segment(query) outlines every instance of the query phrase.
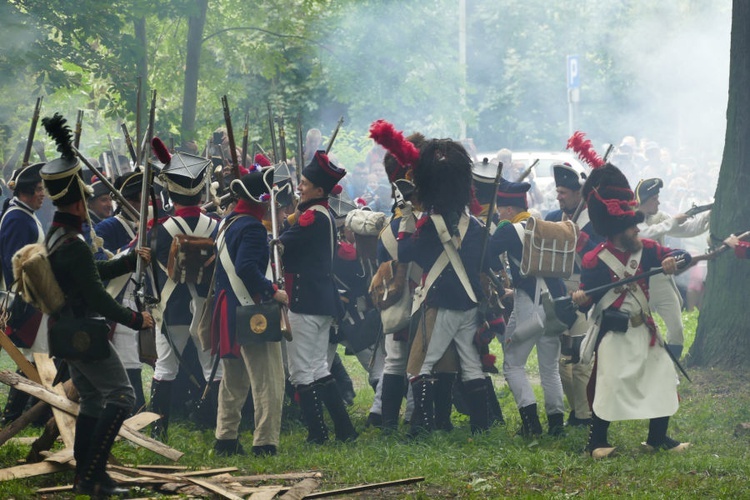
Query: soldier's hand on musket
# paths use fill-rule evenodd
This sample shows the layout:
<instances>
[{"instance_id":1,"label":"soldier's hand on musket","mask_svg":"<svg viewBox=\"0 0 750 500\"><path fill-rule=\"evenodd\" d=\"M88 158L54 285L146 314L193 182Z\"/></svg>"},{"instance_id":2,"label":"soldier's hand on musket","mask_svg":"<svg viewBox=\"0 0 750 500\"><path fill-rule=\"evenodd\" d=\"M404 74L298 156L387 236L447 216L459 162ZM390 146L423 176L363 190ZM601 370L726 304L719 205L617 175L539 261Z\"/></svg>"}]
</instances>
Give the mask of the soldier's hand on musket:
<instances>
[{"instance_id":1,"label":"soldier's hand on musket","mask_svg":"<svg viewBox=\"0 0 750 500\"><path fill-rule=\"evenodd\" d=\"M661 263L664 274L670 275L675 273L677 269L677 261L674 257L670 256L663 259Z\"/></svg>"},{"instance_id":2,"label":"soldier's hand on musket","mask_svg":"<svg viewBox=\"0 0 750 500\"><path fill-rule=\"evenodd\" d=\"M731 234L730 236L725 239L723 243L729 247L733 249L738 245L740 241L739 237L734 234Z\"/></svg>"},{"instance_id":3,"label":"soldier's hand on musket","mask_svg":"<svg viewBox=\"0 0 750 500\"><path fill-rule=\"evenodd\" d=\"M582 290L576 290L571 293L571 299L576 305L581 306L585 304L589 301L589 296Z\"/></svg>"},{"instance_id":4,"label":"soldier's hand on musket","mask_svg":"<svg viewBox=\"0 0 750 500\"><path fill-rule=\"evenodd\" d=\"M684 214L685 213L681 213L676 215L672 218L677 222L678 226L679 225L683 223L688 219L688 215Z\"/></svg>"},{"instance_id":5,"label":"soldier's hand on musket","mask_svg":"<svg viewBox=\"0 0 750 500\"><path fill-rule=\"evenodd\" d=\"M289 301L287 293L283 290L280 289L275 292L273 296L273 299L278 302L284 305L288 305Z\"/></svg>"},{"instance_id":6,"label":"soldier's hand on musket","mask_svg":"<svg viewBox=\"0 0 750 500\"><path fill-rule=\"evenodd\" d=\"M277 238L270 240L271 249L273 250L274 245L278 248L279 255L283 255L284 250L284 246L282 242Z\"/></svg>"},{"instance_id":7,"label":"soldier's hand on musket","mask_svg":"<svg viewBox=\"0 0 750 500\"><path fill-rule=\"evenodd\" d=\"M142 247L135 250L139 257L143 259L143 260L146 265L150 264L151 260L151 252L150 248L146 247Z\"/></svg>"},{"instance_id":8,"label":"soldier's hand on musket","mask_svg":"<svg viewBox=\"0 0 750 500\"><path fill-rule=\"evenodd\" d=\"M141 313L143 318L141 329L146 329L150 328L154 326L154 320L152 316L149 312L145 311Z\"/></svg>"}]
</instances>

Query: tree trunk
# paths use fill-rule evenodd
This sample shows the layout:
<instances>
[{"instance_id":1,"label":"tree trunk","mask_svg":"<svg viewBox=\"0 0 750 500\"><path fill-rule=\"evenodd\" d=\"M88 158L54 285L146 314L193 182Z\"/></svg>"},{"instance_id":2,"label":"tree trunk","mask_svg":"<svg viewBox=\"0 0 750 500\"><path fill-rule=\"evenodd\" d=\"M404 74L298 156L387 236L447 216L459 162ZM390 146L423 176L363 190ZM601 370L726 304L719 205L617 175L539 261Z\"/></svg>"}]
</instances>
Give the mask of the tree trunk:
<instances>
[{"instance_id":1,"label":"tree trunk","mask_svg":"<svg viewBox=\"0 0 750 500\"><path fill-rule=\"evenodd\" d=\"M746 111L750 106L750 30L745 29L750 21L750 3L742 0L733 0L729 89L725 143L718 185L715 196L716 202L710 218L711 233L722 238L733 232L737 233L747 230L750 217L750 208L745 190L750 180L750 122L746 117ZM750 315L745 288L750 278L750 266L747 260L737 260L729 251L714 261L709 262L704 305L701 309L695 341L690 351L692 365L731 368L750 368L750 336L747 331L750 323Z\"/></svg>"},{"instance_id":2,"label":"tree trunk","mask_svg":"<svg viewBox=\"0 0 750 500\"><path fill-rule=\"evenodd\" d=\"M189 17L187 41L187 53L186 58L182 117L181 130L183 142L194 139L195 122L197 103L198 82L203 33L206 19L208 0L195 0L196 6L195 14Z\"/></svg>"}]
</instances>

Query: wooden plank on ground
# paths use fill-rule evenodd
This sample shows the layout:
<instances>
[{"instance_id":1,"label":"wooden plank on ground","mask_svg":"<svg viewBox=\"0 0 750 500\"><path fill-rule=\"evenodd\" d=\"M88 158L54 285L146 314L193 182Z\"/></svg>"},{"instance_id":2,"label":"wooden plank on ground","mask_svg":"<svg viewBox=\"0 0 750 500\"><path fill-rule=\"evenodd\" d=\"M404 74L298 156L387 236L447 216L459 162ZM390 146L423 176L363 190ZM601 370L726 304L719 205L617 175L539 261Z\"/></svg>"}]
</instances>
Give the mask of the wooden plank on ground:
<instances>
[{"instance_id":1,"label":"wooden plank on ground","mask_svg":"<svg viewBox=\"0 0 750 500\"><path fill-rule=\"evenodd\" d=\"M296 480L300 480L308 478L322 478L323 474L319 472L298 472L294 473L268 474L238 476L214 477L211 481L218 482L234 482L247 483L265 481L275 481Z\"/></svg>"},{"instance_id":2,"label":"wooden plank on ground","mask_svg":"<svg viewBox=\"0 0 750 500\"><path fill-rule=\"evenodd\" d=\"M47 353L34 353L33 355L40 378L44 387L59 396L68 398L61 383L53 387L52 384L57 374L57 367ZM66 447L72 447L74 443L74 434L76 418L59 409L52 407L52 411L61 437Z\"/></svg>"},{"instance_id":3,"label":"wooden plank on ground","mask_svg":"<svg viewBox=\"0 0 750 500\"><path fill-rule=\"evenodd\" d=\"M70 468L70 464L63 464L54 462L44 461L37 463L20 465L3 469L0 469L0 481L4 481L30 477L58 472L66 470Z\"/></svg>"},{"instance_id":4,"label":"wooden plank on ground","mask_svg":"<svg viewBox=\"0 0 750 500\"><path fill-rule=\"evenodd\" d=\"M159 471L187 471L189 468L186 466L169 465L149 464L143 464L135 466L127 466L127 467L139 469Z\"/></svg>"},{"instance_id":5,"label":"wooden plank on ground","mask_svg":"<svg viewBox=\"0 0 750 500\"><path fill-rule=\"evenodd\" d=\"M2 445L19 432L25 428L31 423L41 417L49 405L43 401L39 401L31 408L7 426L0 431L0 445ZM72 386L72 382L69 381L65 383L70 383Z\"/></svg>"},{"instance_id":6,"label":"wooden plank on ground","mask_svg":"<svg viewBox=\"0 0 750 500\"><path fill-rule=\"evenodd\" d=\"M248 500L270 500L276 497L280 493L284 492L285 490L288 491L289 487L271 487L265 491L261 491L252 493L248 498Z\"/></svg>"},{"instance_id":7,"label":"wooden plank on ground","mask_svg":"<svg viewBox=\"0 0 750 500\"><path fill-rule=\"evenodd\" d=\"M12 359L23 373L28 378L38 383L42 382L36 369L14 344L7 335L0 335L0 346L7 351Z\"/></svg>"},{"instance_id":8,"label":"wooden plank on ground","mask_svg":"<svg viewBox=\"0 0 750 500\"><path fill-rule=\"evenodd\" d=\"M283 500L301 500L314 491L319 488L319 481L312 478L307 478L298 483L279 498Z\"/></svg>"},{"instance_id":9,"label":"wooden plank on ground","mask_svg":"<svg viewBox=\"0 0 750 500\"><path fill-rule=\"evenodd\" d=\"M314 498L319 498L342 495L350 495L358 492L389 487L400 486L424 481L425 477L415 477L406 479L377 483L359 485L351 487L308 494L305 498L309 499Z\"/></svg>"},{"instance_id":10,"label":"wooden plank on ground","mask_svg":"<svg viewBox=\"0 0 750 500\"><path fill-rule=\"evenodd\" d=\"M6 370L0 372L0 382L13 386L22 391L32 395L45 402L72 415L77 415L79 410L79 405L46 389L41 385L20 376L12 372ZM185 454L179 451L130 429L128 425L124 424L120 430L119 435L128 440L153 452L175 461Z\"/></svg>"},{"instance_id":11,"label":"wooden plank on ground","mask_svg":"<svg viewBox=\"0 0 750 500\"><path fill-rule=\"evenodd\" d=\"M237 495L226 489L216 484L206 480L189 477L188 480L193 483L197 485L221 496L229 500L245 500L242 496Z\"/></svg>"}]
</instances>

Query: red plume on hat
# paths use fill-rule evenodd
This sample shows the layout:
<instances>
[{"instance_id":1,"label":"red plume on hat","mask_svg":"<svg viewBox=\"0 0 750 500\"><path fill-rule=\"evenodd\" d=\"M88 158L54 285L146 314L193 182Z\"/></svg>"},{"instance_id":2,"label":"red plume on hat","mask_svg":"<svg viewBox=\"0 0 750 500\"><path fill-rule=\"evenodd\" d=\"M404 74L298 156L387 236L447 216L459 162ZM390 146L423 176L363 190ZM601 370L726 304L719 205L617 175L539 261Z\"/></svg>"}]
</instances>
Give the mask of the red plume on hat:
<instances>
[{"instance_id":1,"label":"red plume on hat","mask_svg":"<svg viewBox=\"0 0 750 500\"><path fill-rule=\"evenodd\" d=\"M257 153L254 158L254 163L259 165L262 167L266 167L271 166L271 163L269 159L264 155L260 153Z\"/></svg>"},{"instance_id":2,"label":"red plume on hat","mask_svg":"<svg viewBox=\"0 0 750 500\"><path fill-rule=\"evenodd\" d=\"M572 149L582 161L586 162L593 170L601 167L606 163L596 152L593 148L591 141L585 138L585 134L580 131L576 131L569 139L567 143L567 149Z\"/></svg>"},{"instance_id":3,"label":"red plume on hat","mask_svg":"<svg viewBox=\"0 0 750 500\"><path fill-rule=\"evenodd\" d=\"M404 136L402 132L396 130L392 124L382 119L379 119L371 124L370 131L370 137L377 143L390 152L403 167L416 166L420 156L420 151L409 141Z\"/></svg>"},{"instance_id":4,"label":"red plume on hat","mask_svg":"<svg viewBox=\"0 0 750 500\"><path fill-rule=\"evenodd\" d=\"M157 137L153 137L151 141L152 150L155 154L161 163L166 164L170 162L172 156L169 151L167 147L162 140Z\"/></svg>"}]
</instances>

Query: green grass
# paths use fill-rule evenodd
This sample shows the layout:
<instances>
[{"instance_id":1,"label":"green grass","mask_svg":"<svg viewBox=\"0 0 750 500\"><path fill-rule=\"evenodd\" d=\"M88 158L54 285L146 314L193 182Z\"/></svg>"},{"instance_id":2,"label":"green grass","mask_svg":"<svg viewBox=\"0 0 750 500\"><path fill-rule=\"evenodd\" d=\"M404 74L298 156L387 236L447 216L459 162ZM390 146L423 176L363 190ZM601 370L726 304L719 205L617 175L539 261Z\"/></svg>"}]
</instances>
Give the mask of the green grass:
<instances>
[{"instance_id":1,"label":"green grass","mask_svg":"<svg viewBox=\"0 0 750 500\"><path fill-rule=\"evenodd\" d=\"M587 429L572 429L562 438L544 437L535 442L513 436L520 423L513 399L500 375L493 376L508 424L480 436L472 436L468 429L468 418L454 412L455 431L448 433L437 433L419 441L410 441L401 433L386 437L374 428L363 429L373 394L355 357L345 357L344 361L355 381L358 393L351 415L361 434L356 443L318 446L306 445L304 427L296 422L286 423L282 432L279 456L261 459L250 457L219 458L212 455L213 435L211 431L196 431L184 423L170 426L170 445L186 453L179 463L193 467L237 466L246 474L317 470L324 474L322 489L333 489L363 483L371 483L425 475L425 482L404 487L367 492L363 497L430 499L439 498L564 497L597 498L625 497L642 498L748 498L747 477L750 472L747 435L734 436L736 424L750 421L750 393L746 388L750 378L745 373L729 373L711 369L691 370L692 384L685 381L680 384L681 408L671 421L670 434L677 439L691 441L694 445L686 454L676 455L663 452L653 455L641 453L639 445L646 438L648 422L614 422L610 428L610 441L619 448L620 456L596 462L580 454L587 440ZM71 483L72 472L0 483L0 496L22 498L32 497L37 487ZM124 463L170 463L146 450L118 442L113 453ZM15 465L27 452L26 446L6 445L0 448L0 468ZM685 315L687 347L693 342L697 313ZM240 438L247 449L251 446L251 436L246 431ZM498 367L503 359L499 346L494 345L498 355ZM7 367L11 363L4 354L0 363ZM535 372L536 362L533 354L529 370Z\"/></svg>"}]
</instances>

